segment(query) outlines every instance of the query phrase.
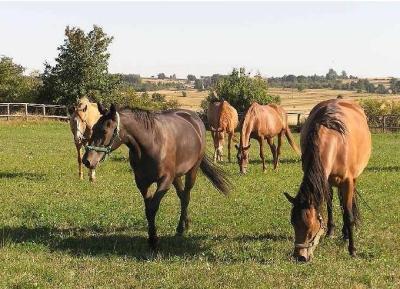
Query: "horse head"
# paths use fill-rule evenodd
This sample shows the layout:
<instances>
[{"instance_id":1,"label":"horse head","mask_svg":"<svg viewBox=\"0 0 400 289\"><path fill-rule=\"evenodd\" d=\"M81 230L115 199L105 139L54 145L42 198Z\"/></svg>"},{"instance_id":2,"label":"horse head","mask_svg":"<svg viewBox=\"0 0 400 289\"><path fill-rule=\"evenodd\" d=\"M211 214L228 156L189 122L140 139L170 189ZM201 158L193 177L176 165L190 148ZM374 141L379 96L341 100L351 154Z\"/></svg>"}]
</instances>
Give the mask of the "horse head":
<instances>
[{"instance_id":1,"label":"horse head","mask_svg":"<svg viewBox=\"0 0 400 289\"><path fill-rule=\"evenodd\" d=\"M286 191L284 194L288 200L293 205L291 213L291 223L295 232L295 238L293 256L297 261L304 262L309 261L312 256L315 249L319 242L320 237L323 235L326 229L321 211L315 206L312 194L305 195L303 194L298 194L296 198L292 197Z\"/></svg>"},{"instance_id":2,"label":"horse head","mask_svg":"<svg viewBox=\"0 0 400 289\"><path fill-rule=\"evenodd\" d=\"M85 148L85 153L83 157L83 162L87 168L91 169L95 169L99 163L105 160L110 153L112 149L114 142L119 135L119 115L116 110L116 108L113 103L109 110L104 108L98 103L98 109L102 115L93 127L93 132L88 144Z\"/></svg>"},{"instance_id":3,"label":"horse head","mask_svg":"<svg viewBox=\"0 0 400 289\"><path fill-rule=\"evenodd\" d=\"M244 147L241 144L240 146L236 145L235 146L238 152L237 153L237 158L240 169L240 172L245 175L249 161L250 155L249 157L249 153L250 143L248 146Z\"/></svg>"}]
</instances>

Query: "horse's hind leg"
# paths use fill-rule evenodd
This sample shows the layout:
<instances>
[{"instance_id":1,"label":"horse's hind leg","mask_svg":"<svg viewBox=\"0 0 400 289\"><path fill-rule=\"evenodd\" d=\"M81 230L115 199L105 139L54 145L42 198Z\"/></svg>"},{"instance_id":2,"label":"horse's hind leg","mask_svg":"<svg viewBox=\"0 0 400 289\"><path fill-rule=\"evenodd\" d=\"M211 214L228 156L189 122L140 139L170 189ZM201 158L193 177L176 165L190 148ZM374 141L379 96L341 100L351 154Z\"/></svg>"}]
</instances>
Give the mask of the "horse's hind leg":
<instances>
[{"instance_id":1,"label":"horse's hind leg","mask_svg":"<svg viewBox=\"0 0 400 289\"><path fill-rule=\"evenodd\" d=\"M279 165L279 161L281 153L282 147L283 138L285 134L285 131L281 131L278 135L278 144L276 152L276 158L274 162L274 169L277 169Z\"/></svg>"},{"instance_id":2,"label":"horse's hind leg","mask_svg":"<svg viewBox=\"0 0 400 289\"><path fill-rule=\"evenodd\" d=\"M181 212L179 221L178 225L176 229L176 234L180 236L181 235L187 230L189 229L189 225L190 221L188 215L187 209L190 201L190 189L189 192L185 192L181 177L178 177L174 179L173 184L176 189L176 191L181 203Z\"/></svg>"},{"instance_id":3,"label":"horse's hind leg","mask_svg":"<svg viewBox=\"0 0 400 289\"><path fill-rule=\"evenodd\" d=\"M82 157L82 153L81 149L82 145L80 144L76 144L77 154L78 168L78 172L79 180L83 180L83 172Z\"/></svg>"},{"instance_id":4,"label":"horse's hind leg","mask_svg":"<svg viewBox=\"0 0 400 289\"><path fill-rule=\"evenodd\" d=\"M274 143L273 138L267 138L267 142L270 148L272 154L273 160L273 165L275 170L277 167L277 160L278 160L277 156L277 152L276 147Z\"/></svg>"},{"instance_id":5,"label":"horse's hind leg","mask_svg":"<svg viewBox=\"0 0 400 289\"><path fill-rule=\"evenodd\" d=\"M231 148L233 136L234 132L232 132L228 134L228 161L231 162Z\"/></svg>"}]
</instances>

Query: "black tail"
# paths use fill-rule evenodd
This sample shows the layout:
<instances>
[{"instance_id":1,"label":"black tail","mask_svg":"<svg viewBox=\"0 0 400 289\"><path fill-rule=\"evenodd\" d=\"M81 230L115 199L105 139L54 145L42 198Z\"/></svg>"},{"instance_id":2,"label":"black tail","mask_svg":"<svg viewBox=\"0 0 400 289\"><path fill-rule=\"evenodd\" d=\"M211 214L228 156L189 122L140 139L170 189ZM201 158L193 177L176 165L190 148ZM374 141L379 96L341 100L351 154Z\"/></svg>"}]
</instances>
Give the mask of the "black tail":
<instances>
[{"instance_id":1,"label":"black tail","mask_svg":"<svg viewBox=\"0 0 400 289\"><path fill-rule=\"evenodd\" d=\"M226 172L221 169L214 164L211 158L204 154L200 167L201 170L210 181L212 182L213 186L223 193L223 194L227 196L229 195L229 191L231 190L233 186L232 184L227 177Z\"/></svg>"}]
</instances>

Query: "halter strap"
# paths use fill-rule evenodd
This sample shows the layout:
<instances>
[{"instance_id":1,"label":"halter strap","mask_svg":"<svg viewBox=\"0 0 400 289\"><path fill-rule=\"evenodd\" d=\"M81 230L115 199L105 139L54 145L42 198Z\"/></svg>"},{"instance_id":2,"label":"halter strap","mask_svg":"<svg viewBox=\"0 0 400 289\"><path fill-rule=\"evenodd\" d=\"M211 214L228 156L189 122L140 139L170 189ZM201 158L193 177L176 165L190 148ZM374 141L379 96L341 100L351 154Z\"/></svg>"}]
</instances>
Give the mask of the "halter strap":
<instances>
[{"instance_id":1,"label":"halter strap","mask_svg":"<svg viewBox=\"0 0 400 289\"><path fill-rule=\"evenodd\" d=\"M116 128L115 128L111 139L109 144L108 145L104 147L90 146L85 146L85 151L88 152L92 150L96 151L97 152L104 152L104 154L100 162L104 162L107 159L111 152L111 149L113 145L116 138L117 136L119 139L120 123L120 118L118 112L116 112L117 124Z\"/></svg>"},{"instance_id":2,"label":"halter strap","mask_svg":"<svg viewBox=\"0 0 400 289\"><path fill-rule=\"evenodd\" d=\"M320 213L318 215L318 219L320 223L320 226L318 230L309 243L302 244L298 243L294 243L295 248L303 248L307 249L311 247L315 246L319 244L319 239L320 238L316 239L321 230L325 230L326 228L326 226L324 224L323 219Z\"/></svg>"}]
</instances>

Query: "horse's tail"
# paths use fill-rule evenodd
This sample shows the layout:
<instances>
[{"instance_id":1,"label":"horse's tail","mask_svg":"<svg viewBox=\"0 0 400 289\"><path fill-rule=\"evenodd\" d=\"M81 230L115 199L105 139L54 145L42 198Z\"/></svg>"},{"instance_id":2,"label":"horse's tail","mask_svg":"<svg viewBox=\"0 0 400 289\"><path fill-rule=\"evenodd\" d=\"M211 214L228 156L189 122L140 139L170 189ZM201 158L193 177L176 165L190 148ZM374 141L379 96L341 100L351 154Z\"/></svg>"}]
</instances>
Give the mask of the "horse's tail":
<instances>
[{"instance_id":1,"label":"horse's tail","mask_svg":"<svg viewBox=\"0 0 400 289\"><path fill-rule=\"evenodd\" d=\"M226 172L214 164L210 157L209 157L205 154L204 154L200 167L201 170L210 181L212 182L213 186L223 193L224 195L228 196L229 194L230 189L233 187L232 184L227 177Z\"/></svg>"},{"instance_id":2,"label":"horse's tail","mask_svg":"<svg viewBox=\"0 0 400 289\"><path fill-rule=\"evenodd\" d=\"M293 136L289 127L288 125L287 128L285 132L285 135L289 143L296 153L300 155L300 151L298 147L297 146L294 141Z\"/></svg>"}]
</instances>

